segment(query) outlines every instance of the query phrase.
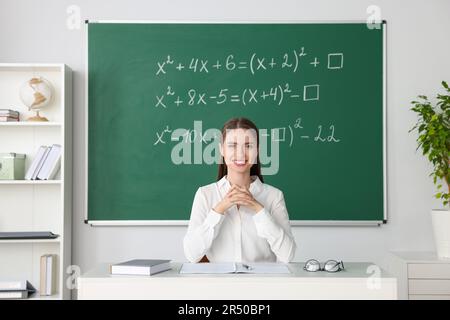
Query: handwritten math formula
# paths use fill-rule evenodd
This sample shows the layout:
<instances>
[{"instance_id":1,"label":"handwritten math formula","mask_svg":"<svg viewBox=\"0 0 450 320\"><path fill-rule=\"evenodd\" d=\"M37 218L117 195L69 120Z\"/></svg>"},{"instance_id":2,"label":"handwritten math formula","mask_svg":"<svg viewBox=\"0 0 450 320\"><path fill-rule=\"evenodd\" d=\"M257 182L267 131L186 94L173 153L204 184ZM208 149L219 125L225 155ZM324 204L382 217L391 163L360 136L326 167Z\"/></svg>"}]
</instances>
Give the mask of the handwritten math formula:
<instances>
[{"instance_id":1,"label":"handwritten math formula","mask_svg":"<svg viewBox=\"0 0 450 320\"><path fill-rule=\"evenodd\" d=\"M298 117L295 121L284 126L267 129L260 129L260 136L264 139L269 139L273 142L279 142L287 143L291 147L293 146L296 135L301 140L308 140L319 143L337 143L342 140L336 136L334 124L325 125L320 124L312 128L305 128L302 123L302 118ZM180 135L184 143L193 143L198 142L208 144L206 137L209 136L209 138L220 139L220 130L217 129L209 129L203 132L201 121L195 121L193 129L182 129L184 131ZM161 145L175 141L178 142L179 138L174 138L174 131L179 129L172 128L168 125L165 125L162 129L156 132L156 136L153 144L154 146ZM213 130L213 134L208 134L210 130Z\"/></svg>"},{"instance_id":2,"label":"handwritten math formula","mask_svg":"<svg viewBox=\"0 0 450 320\"><path fill-rule=\"evenodd\" d=\"M284 53L279 57L263 57L253 52L246 60L238 60L232 53L220 60L211 61L206 58L193 57L184 61L177 61L172 55L168 55L162 60L156 62L155 66L157 79L165 80L173 73L189 72L200 74L209 74L222 70L226 72L247 72L254 76L262 72L269 72L273 70L287 70L285 71L299 74L304 67L320 68L321 64L329 70L335 71L343 69L344 63L344 53L327 53L327 57L323 63L317 56L308 57L305 47ZM219 87L214 90L205 90L190 88L180 91L169 84L166 89L155 96L154 108L184 107L207 106L229 104L244 106L266 102L271 102L276 106L280 106L286 102L302 103L320 100L320 83L313 82L296 88L287 82L275 84L266 88L257 88L245 87L239 90L232 90L226 87Z\"/></svg>"},{"instance_id":3,"label":"handwritten math formula","mask_svg":"<svg viewBox=\"0 0 450 320\"><path fill-rule=\"evenodd\" d=\"M311 71L324 69L330 72L338 72L344 68L344 52L328 52L324 54L316 55L303 46L299 46L275 56L263 55L257 52L252 52L247 56L230 53L214 59L203 56L190 56L178 58L176 54L168 54L155 61L153 75L156 81L168 85L155 96L153 108L159 110L186 108L200 108L230 106L237 106L246 108L263 104L275 109L285 105L294 106L302 104L314 103L320 100L321 90L320 83L316 80L309 83L302 77L302 84L289 81L279 81L283 74L300 74L307 68ZM286 143L291 148L296 141L310 141L316 143L337 143L341 141L333 121L304 125L300 116L290 123L276 128L259 130L261 138L278 143ZM194 128L188 129L172 128L167 124L155 132L154 147L180 141L180 135L185 143L207 143L203 130L195 120ZM236 89L230 77L219 78L225 74L230 73L246 74L250 78L276 71L278 80L264 87L258 86L244 85L240 88ZM201 77L203 75L210 77L218 77L218 86L202 89L193 85L179 88L169 82L174 75L187 73L191 76ZM211 136L208 129L206 135ZM216 136L220 130L212 134Z\"/></svg>"}]
</instances>

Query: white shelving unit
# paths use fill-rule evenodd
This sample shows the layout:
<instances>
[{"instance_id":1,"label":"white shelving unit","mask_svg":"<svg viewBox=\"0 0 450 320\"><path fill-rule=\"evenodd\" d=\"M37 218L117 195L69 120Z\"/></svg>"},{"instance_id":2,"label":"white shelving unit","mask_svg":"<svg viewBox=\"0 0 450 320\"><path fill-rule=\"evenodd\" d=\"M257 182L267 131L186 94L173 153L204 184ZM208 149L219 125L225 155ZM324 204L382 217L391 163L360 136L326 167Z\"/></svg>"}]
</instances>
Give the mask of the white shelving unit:
<instances>
[{"instance_id":1,"label":"white shelving unit","mask_svg":"<svg viewBox=\"0 0 450 320\"><path fill-rule=\"evenodd\" d=\"M61 169L54 181L0 180L0 232L29 231L50 231L60 236L55 239L12 240L0 241L0 279L10 280L27 279L38 291L29 299L70 299L72 293L66 285L67 274L66 269L71 263L72 176L72 71L65 64L20 64L0 63L0 109L14 109L20 112L20 122L0 123L0 153L13 152L26 154L25 171L30 165L40 145L60 144L62 148ZM50 81L54 88L52 102L41 110L41 115L48 118L50 122L26 122L26 118L35 114L27 109L20 100L19 89L22 84L35 76L41 76ZM40 296L40 257L45 254L57 254L57 293L52 296Z\"/></svg>"}]
</instances>

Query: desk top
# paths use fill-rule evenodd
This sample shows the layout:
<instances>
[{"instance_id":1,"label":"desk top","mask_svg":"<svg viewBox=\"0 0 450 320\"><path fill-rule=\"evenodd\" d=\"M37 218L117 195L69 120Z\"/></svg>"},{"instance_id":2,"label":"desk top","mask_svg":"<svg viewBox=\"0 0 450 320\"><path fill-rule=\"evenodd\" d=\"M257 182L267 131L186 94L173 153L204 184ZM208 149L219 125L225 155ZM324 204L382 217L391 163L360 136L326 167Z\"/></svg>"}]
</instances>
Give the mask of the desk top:
<instances>
[{"instance_id":1,"label":"desk top","mask_svg":"<svg viewBox=\"0 0 450 320\"><path fill-rule=\"evenodd\" d=\"M344 262L345 270L339 272L333 273L321 271L322 272L310 272L303 270L304 262L286 264L291 272L290 274L253 274L249 273L211 274L180 274L179 272L183 263L177 262L171 262L172 269L150 276L118 275L111 275L109 271L110 264L102 264L81 276L82 279L120 279L127 278L131 279L156 278L209 278L213 277L252 278L300 278L305 279L309 278L316 279L325 279L330 278L337 279L362 278L366 279L371 276L379 275L383 279L395 279L395 277L388 273L380 267L373 263L365 262Z\"/></svg>"},{"instance_id":2,"label":"desk top","mask_svg":"<svg viewBox=\"0 0 450 320\"><path fill-rule=\"evenodd\" d=\"M450 264L450 259L446 258L439 258L436 253L437 252L426 251L420 252L422 251L392 251L391 253L404 260L409 263L431 263L446 264Z\"/></svg>"}]
</instances>

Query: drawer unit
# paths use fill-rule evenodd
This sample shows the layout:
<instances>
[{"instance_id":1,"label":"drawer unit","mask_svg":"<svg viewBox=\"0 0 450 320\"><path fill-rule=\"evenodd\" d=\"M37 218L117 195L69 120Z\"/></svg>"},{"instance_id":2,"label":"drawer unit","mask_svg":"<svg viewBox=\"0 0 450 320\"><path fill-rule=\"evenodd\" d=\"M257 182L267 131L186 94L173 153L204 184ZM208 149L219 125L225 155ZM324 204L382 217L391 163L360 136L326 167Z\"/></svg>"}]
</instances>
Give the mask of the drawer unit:
<instances>
[{"instance_id":1,"label":"drawer unit","mask_svg":"<svg viewBox=\"0 0 450 320\"><path fill-rule=\"evenodd\" d=\"M409 291L409 295L450 295L450 280L432 279L433 280L426 279L428 280L422 279L409 279L408 282Z\"/></svg>"},{"instance_id":2,"label":"drawer unit","mask_svg":"<svg viewBox=\"0 0 450 320\"><path fill-rule=\"evenodd\" d=\"M395 268L397 272L391 272L397 275L400 283L399 290L399 296L401 299L422 300L450 300L450 259L439 259L435 252L392 252L394 258L391 263Z\"/></svg>"},{"instance_id":3,"label":"drawer unit","mask_svg":"<svg viewBox=\"0 0 450 320\"><path fill-rule=\"evenodd\" d=\"M437 264L428 263L430 264L424 264L408 263L408 278L411 279L450 279L450 260L448 264L443 263Z\"/></svg>"}]
</instances>

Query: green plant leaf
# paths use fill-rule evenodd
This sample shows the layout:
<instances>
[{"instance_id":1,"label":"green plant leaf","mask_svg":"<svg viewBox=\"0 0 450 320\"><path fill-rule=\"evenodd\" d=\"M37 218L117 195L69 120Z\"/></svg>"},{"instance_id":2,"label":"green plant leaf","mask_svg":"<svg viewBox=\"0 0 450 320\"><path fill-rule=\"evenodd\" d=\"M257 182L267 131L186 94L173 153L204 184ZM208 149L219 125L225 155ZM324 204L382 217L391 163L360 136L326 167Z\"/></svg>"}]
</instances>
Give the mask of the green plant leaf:
<instances>
[{"instance_id":1,"label":"green plant leaf","mask_svg":"<svg viewBox=\"0 0 450 320\"><path fill-rule=\"evenodd\" d=\"M423 154L433 164L433 170L429 176L433 178L433 181L439 191L435 196L439 199L445 200L444 205L449 204L450 192L444 192L447 188L443 188L443 184L436 180L443 180L449 188L450 184L450 94L445 94L438 93L436 96L436 102L429 101L426 95L418 95L419 101L415 100L411 101L410 110L417 114L417 123L407 132L418 131L416 151L421 148ZM450 93L450 89L446 81L442 81L442 85L448 93Z\"/></svg>"}]
</instances>

